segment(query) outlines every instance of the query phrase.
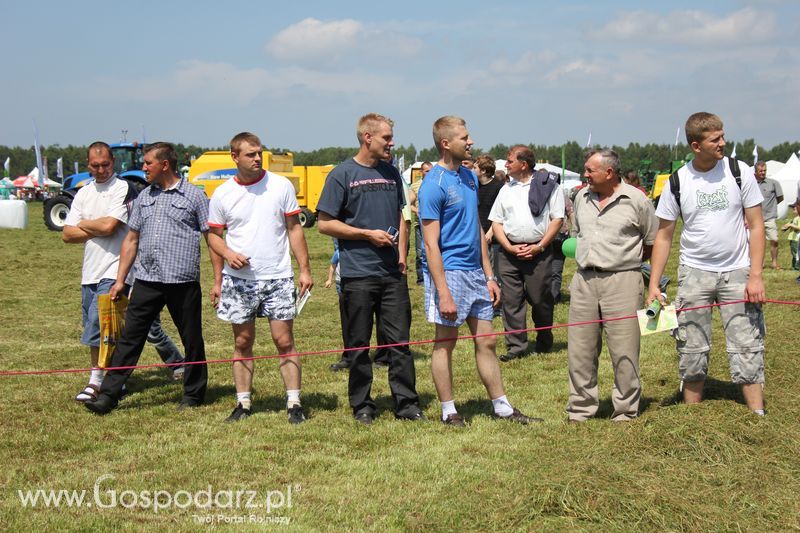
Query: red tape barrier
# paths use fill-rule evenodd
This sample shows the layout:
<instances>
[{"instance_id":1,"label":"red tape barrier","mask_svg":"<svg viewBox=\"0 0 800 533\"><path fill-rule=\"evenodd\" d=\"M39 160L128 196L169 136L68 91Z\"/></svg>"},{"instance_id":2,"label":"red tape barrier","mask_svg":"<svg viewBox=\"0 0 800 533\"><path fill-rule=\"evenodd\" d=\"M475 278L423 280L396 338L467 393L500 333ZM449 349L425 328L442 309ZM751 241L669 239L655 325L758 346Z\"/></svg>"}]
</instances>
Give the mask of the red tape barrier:
<instances>
[{"instance_id":1,"label":"red tape barrier","mask_svg":"<svg viewBox=\"0 0 800 533\"><path fill-rule=\"evenodd\" d=\"M360 347L332 349L285 354L278 354L240 358L215 359L203 361L176 363L162 363L143 365L109 367L103 370L129 370L205 364L230 363L237 361L247 361L265 359L293 357L299 356L338 354L343 352L368 349L376 349L429 344L441 341L453 341L519 333L603 323L637 318L636 314L618 317L565 324L555 324L551 326L488 333L484 334L459 336L448 339L434 339ZM12 371L0 371L0 377L9 376L61 374L90 372L94 368L38 370ZM734 301L693 307L680 308L677 312L681 312L744 303L748 301L743 299ZM784 305L800 306L800 302L775 300L765 300L765 303Z\"/></svg>"}]
</instances>

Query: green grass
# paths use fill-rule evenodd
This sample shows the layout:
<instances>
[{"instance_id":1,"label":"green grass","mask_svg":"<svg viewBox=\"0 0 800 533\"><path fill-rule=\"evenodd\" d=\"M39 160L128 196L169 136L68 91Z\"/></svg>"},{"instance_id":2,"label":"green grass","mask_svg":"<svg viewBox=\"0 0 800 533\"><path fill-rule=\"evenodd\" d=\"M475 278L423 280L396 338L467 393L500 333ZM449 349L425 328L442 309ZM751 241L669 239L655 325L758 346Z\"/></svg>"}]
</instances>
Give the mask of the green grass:
<instances>
[{"instance_id":1,"label":"green grass","mask_svg":"<svg viewBox=\"0 0 800 533\"><path fill-rule=\"evenodd\" d=\"M717 319L706 403L690 407L676 401L677 364L673 341L663 334L643 339L641 362L643 385L642 417L628 424L609 422L612 378L607 353L601 357L601 417L579 426L566 425L564 409L567 399L566 330L556 330L556 351L544 357L514 361L501 367L510 400L524 412L544 417L547 422L532 428L491 421L491 406L475 372L470 342L460 342L454 358L456 400L470 427L458 431L435 423L408 423L393 420L385 369L377 369L373 390L382 415L371 428L354 423L346 399L346 373L331 373L327 368L338 356L309 356L304 360L303 401L311 420L297 427L287 424L281 383L275 360L257 361L253 418L232 426L221 423L235 405L229 364L210 365L208 405L187 413L174 411L182 393L161 368L135 372L129 383L132 393L110 417L95 417L71 399L85 383L85 374L0 377L0 464L0 527L13 530L52 529L100 530L110 528L195 530L206 517L287 517L292 529L405 530L784 530L800 528L800 436L798 398L796 307L769 305L765 308L768 331L766 360L768 417L762 420L749 413L729 380L723 336ZM81 246L65 245L41 223L41 204L30 204L28 230L0 230L0 370L79 368L87 366L87 350L79 344ZM22 507L17 491L32 489L86 489L89 502L98 477L114 475L101 483L101 501L107 504L110 490L135 491L255 491L262 502L270 491L293 492L291 509L165 509L74 507ZM295 327L298 350L317 350L341 346L335 290L322 288L332 244L314 229L306 231L317 289ZM766 271L768 298L800 301L800 291L789 268L788 246L782 241L780 272ZM430 345L415 346L418 388L427 418L435 420L440 413L429 371ZM204 328L208 358L227 358L231 352L231 328L216 319L206 299ZM423 320L421 289L412 283L413 339L432 338L433 328ZM260 323L256 355L273 354L266 323ZM151 346L146 347L141 364L160 362ZM203 282L206 295L211 280L209 263L204 259ZM557 306L556 323L566 322L567 305ZM568 260L564 283L571 278L575 263ZM677 254L673 252L668 273L674 277ZM169 320L163 321L171 335L176 331Z\"/></svg>"}]
</instances>

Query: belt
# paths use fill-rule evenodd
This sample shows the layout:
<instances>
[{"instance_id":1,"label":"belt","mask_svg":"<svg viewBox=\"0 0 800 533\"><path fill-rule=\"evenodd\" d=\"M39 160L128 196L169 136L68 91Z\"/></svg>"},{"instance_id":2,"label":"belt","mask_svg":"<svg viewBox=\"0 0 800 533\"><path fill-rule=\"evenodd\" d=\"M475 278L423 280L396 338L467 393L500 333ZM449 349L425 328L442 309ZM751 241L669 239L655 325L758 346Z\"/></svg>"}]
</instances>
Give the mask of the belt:
<instances>
[{"instance_id":1,"label":"belt","mask_svg":"<svg viewBox=\"0 0 800 533\"><path fill-rule=\"evenodd\" d=\"M579 270L582 271L589 271L599 273L616 273L633 271L637 271L640 269L635 269L611 270L598 267L594 266L590 266L586 267L580 267Z\"/></svg>"},{"instance_id":2,"label":"belt","mask_svg":"<svg viewBox=\"0 0 800 533\"><path fill-rule=\"evenodd\" d=\"M513 245L517 245L521 244L526 245L534 244L538 244L542 241L531 242L533 243L525 242L516 242L509 239L509 243Z\"/></svg>"}]
</instances>

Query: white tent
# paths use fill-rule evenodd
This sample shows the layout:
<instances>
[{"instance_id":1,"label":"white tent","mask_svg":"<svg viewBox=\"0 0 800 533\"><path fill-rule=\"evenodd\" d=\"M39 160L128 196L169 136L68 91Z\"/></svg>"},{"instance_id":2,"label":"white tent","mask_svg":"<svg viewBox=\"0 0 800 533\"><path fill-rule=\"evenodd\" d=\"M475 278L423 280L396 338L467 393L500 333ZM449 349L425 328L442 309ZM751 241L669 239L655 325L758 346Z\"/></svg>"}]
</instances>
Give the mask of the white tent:
<instances>
[{"instance_id":1,"label":"white tent","mask_svg":"<svg viewBox=\"0 0 800 533\"><path fill-rule=\"evenodd\" d=\"M767 178L771 178L781 170L785 165L785 163L773 160L766 161L767 169Z\"/></svg>"},{"instance_id":2,"label":"white tent","mask_svg":"<svg viewBox=\"0 0 800 533\"><path fill-rule=\"evenodd\" d=\"M39 171L38 167L35 167L27 174L31 181L30 187L39 187ZM45 177L43 181L43 187L52 188L61 188L62 184L50 179Z\"/></svg>"},{"instance_id":3,"label":"white tent","mask_svg":"<svg viewBox=\"0 0 800 533\"><path fill-rule=\"evenodd\" d=\"M800 181L800 159L793 153L782 168L770 178L779 183L783 191L784 201L778 205L778 217L782 218L786 216L788 209L788 205L794 203L797 197L798 181Z\"/></svg>"}]
</instances>

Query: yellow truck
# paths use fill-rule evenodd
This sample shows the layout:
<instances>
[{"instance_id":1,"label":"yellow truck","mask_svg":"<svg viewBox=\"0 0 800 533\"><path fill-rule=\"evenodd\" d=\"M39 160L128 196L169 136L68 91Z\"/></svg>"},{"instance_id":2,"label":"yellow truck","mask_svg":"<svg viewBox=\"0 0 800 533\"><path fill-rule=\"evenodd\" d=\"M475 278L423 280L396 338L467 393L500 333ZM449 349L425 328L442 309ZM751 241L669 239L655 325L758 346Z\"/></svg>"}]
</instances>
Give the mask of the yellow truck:
<instances>
[{"instance_id":1,"label":"yellow truck","mask_svg":"<svg viewBox=\"0 0 800 533\"><path fill-rule=\"evenodd\" d=\"M274 153L270 151L264 150L262 155L263 165L265 169L285 177L293 184L301 211L299 215L300 221L303 227L312 227L316 220L315 211L325 180L334 165L320 166L294 166L293 153ZM189 181L200 188L210 198L216 188L227 180L236 175L236 167L228 151L210 151L204 153L191 164L188 176Z\"/></svg>"}]
</instances>

